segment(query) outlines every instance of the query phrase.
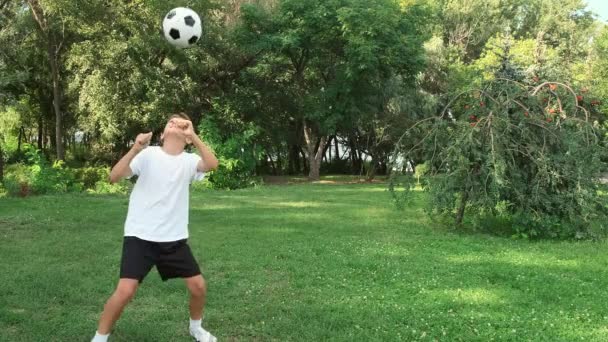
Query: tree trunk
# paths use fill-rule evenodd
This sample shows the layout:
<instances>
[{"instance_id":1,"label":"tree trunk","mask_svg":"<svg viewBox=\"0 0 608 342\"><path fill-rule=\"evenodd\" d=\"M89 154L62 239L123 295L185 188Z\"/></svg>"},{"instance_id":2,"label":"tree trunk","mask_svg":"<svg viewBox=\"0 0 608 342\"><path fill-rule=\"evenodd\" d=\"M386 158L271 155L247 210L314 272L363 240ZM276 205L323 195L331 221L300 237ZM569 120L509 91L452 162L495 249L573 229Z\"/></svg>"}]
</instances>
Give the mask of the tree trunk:
<instances>
[{"instance_id":1,"label":"tree trunk","mask_svg":"<svg viewBox=\"0 0 608 342\"><path fill-rule=\"evenodd\" d=\"M55 131L51 129L49 129L49 136L48 143L50 144L51 148L51 150L56 150L56 142L57 142L56 138ZM49 152L51 152L50 150Z\"/></svg>"},{"instance_id":2,"label":"tree trunk","mask_svg":"<svg viewBox=\"0 0 608 342\"><path fill-rule=\"evenodd\" d=\"M298 147L295 145L290 145L289 151L288 162L288 173L293 175L295 174L299 174L300 172L300 157Z\"/></svg>"},{"instance_id":3,"label":"tree trunk","mask_svg":"<svg viewBox=\"0 0 608 342\"><path fill-rule=\"evenodd\" d=\"M266 157L268 162L272 170L272 173L275 177L277 174L277 172L275 164L271 156L267 152Z\"/></svg>"},{"instance_id":4,"label":"tree trunk","mask_svg":"<svg viewBox=\"0 0 608 342\"><path fill-rule=\"evenodd\" d=\"M55 144L56 142L54 136L54 131L51 126L51 121L49 120L45 128L46 132L46 138L45 142L46 146L46 149L55 150Z\"/></svg>"},{"instance_id":5,"label":"tree trunk","mask_svg":"<svg viewBox=\"0 0 608 342\"><path fill-rule=\"evenodd\" d=\"M0 183L4 182L3 181L4 171L4 158L3 153L2 146L0 143Z\"/></svg>"},{"instance_id":6,"label":"tree trunk","mask_svg":"<svg viewBox=\"0 0 608 342\"><path fill-rule=\"evenodd\" d=\"M278 175L282 173L283 167L283 162L281 156L281 152L279 148L277 148L277 158L276 162L275 175Z\"/></svg>"},{"instance_id":7,"label":"tree trunk","mask_svg":"<svg viewBox=\"0 0 608 342\"><path fill-rule=\"evenodd\" d=\"M305 121L304 124L304 135L307 147L307 156L309 168L309 175L308 177L310 181L318 181L320 178L320 167L324 149L327 142L327 137L322 135L319 139L312 130Z\"/></svg>"},{"instance_id":8,"label":"tree trunk","mask_svg":"<svg viewBox=\"0 0 608 342\"><path fill-rule=\"evenodd\" d=\"M359 154L357 147L354 141L355 140L351 138L353 137L349 138L349 142L351 162L352 172L355 173L359 173L362 166L362 158Z\"/></svg>"},{"instance_id":9,"label":"tree trunk","mask_svg":"<svg viewBox=\"0 0 608 342\"><path fill-rule=\"evenodd\" d=\"M24 129L22 125L19 129L18 140L17 152L20 153L21 151L21 143L24 133Z\"/></svg>"},{"instance_id":10,"label":"tree trunk","mask_svg":"<svg viewBox=\"0 0 608 342\"><path fill-rule=\"evenodd\" d=\"M290 146L289 146L287 158L288 156L287 163L288 163L287 168L286 174L290 175L293 174L294 174L294 164L293 153Z\"/></svg>"},{"instance_id":11,"label":"tree trunk","mask_svg":"<svg viewBox=\"0 0 608 342\"><path fill-rule=\"evenodd\" d=\"M334 144L335 154L334 152L335 158L336 160L340 160L340 157L338 145L338 140L337 136L338 135L334 136L334 140L335 146Z\"/></svg>"},{"instance_id":12,"label":"tree trunk","mask_svg":"<svg viewBox=\"0 0 608 342\"><path fill-rule=\"evenodd\" d=\"M56 138L56 144L57 160L65 160L65 153L64 146L62 142L63 133L62 132L62 123L61 100L61 93L59 76L59 72L57 62L55 54L52 54L52 50L54 49L54 45L50 41L48 45L49 57L49 62L51 66L51 69L53 81L53 104L56 120L55 134Z\"/></svg>"},{"instance_id":13,"label":"tree trunk","mask_svg":"<svg viewBox=\"0 0 608 342\"><path fill-rule=\"evenodd\" d=\"M326 161L331 162L331 150L330 152L330 156L328 160L327 157L327 151L330 149L331 145L330 143L332 139L331 136L327 141L324 148L323 149L322 155L322 159L324 158Z\"/></svg>"},{"instance_id":14,"label":"tree trunk","mask_svg":"<svg viewBox=\"0 0 608 342\"><path fill-rule=\"evenodd\" d=\"M55 131L55 145L58 160L65 160L65 152L63 143L61 101L61 90L59 64L58 60L62 48L63 42L58 42L48 23L46 15L38 0L27 0L30 10L42 33L46 41L47 58L50 68L53 86L53 106L56 120Z\"/></svg>"},{"instance_id":15,"label":"tree trunk","mask_svg":"<svg viewBox=\"0 0 608 342\"><path fill-rule=\"evenodd\" d=\"M44 140L45 140L44 122L44 118L49 116L45 115L48 111L47 102L45 94L43 87L38 87L38 95L40 106L40 110L37 118L38 140L37 145L39 150L42 151L45 146Z\"/></svg>"},{"instance_id":16,"label":"tree trunk","mask_svg":"<svg viewBox=\"0 0 608 342\"><path fill-rule=\"evenodd\" d=\"M462 195L459 206L457 210L456 219L456 225L459 226L462 224L463 219L466 206L468 199L469 194L467 190L466 189L462 191L461 197Z\"/></svg>"},{"instance_id":17,"label":"tree trunk","mask_svg":"<svg viewBox=\"0 0 608 342\"><path fill-rule=\"evenodd\" d=\"M386 158L382 158L379 163L379 166L378 173L385 176L389 174L388 166L388 162Z\"/></svg>"},{"instance_id":18,"label":"tree trunk","mask_svg":"<svg viewBox=\"0 0 608 342\"><path fill-rule=\"evenodd\" d=\"M371 182L375 177L377 169L377 164L376 157L375 159L372 155L372 159L370 163L370 166L366 173L366 181Z\"/></svg>"},{"instance_id":19,"label":"tree trunk","mask_svg":"<svg viewBox=\"0 0 608 342\"><path fill-rule=\"evenodd\" d=\"M316 181L320 180L320 162L315 159L317 158L310 158L309 156L308 160L309 166L309 170L308 179L311 181Z\"/></svg>"},{"instance_id":20,"label":"tree trunk","mask_svg":"<svg viewBox=\"0 0 608 342\"><path fill-rule=\"evenodd\" d=\"M43 124L42 113L40 113L40 115L38 117L38 128L37 126L38 131L38 135L37 144L38 150L42 150L43 146Z\"/></svg>"},{"instance_id":21,"label":"tree trunk","mask_svg":"<svg viewBox=\"0 0 608 342\"><path fill-rule=\"evenodd\" d=\"M301 173L305 174L308 173L309 170L307 160L306 154L302 147L300 146L298 146L299 151L299 155L301 155L301 157L303 172Z\"/></svg>"}]
</instances>

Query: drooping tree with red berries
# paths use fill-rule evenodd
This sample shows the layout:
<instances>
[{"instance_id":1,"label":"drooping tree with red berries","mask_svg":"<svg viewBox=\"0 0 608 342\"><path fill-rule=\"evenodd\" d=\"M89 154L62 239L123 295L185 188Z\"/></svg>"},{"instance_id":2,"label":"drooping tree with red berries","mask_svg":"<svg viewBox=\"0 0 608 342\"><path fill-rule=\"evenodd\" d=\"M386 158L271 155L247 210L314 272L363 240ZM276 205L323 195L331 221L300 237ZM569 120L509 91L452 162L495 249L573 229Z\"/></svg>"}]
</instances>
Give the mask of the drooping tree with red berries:
<instances>
[{"instance_id":1,"label":"drooping tree with red berries","mask_svg":"<svg viewBox=\"0 0 608 342\"><path fill-rule=\"evenodd\" d=\"M605 165L603 161L604 149L601 116L595 111L594 100L586 98L566 84L558 82L545 82L533 87L520 82L517 76L509 73L505 65L497 75L496 79L481 88L464 92L455 97L439 115L422 120L413 125L402 137L403 142L415 137L420 137L415 144L398 143L394 155L394 160L415 154L424 156L429 169L429 174L422 186L430 195L430 210L433 215L453 216L457 225L461 225L467 216L476 219L499 216L506 217L513 232L529 237L566 237L595 235L606 231L606 226L602 226L607 214L605 200L600 194L600 174ZM413 184L394 173L390 187L396 199L400 201L407 197Z\"/></svg>"}]
</instances>

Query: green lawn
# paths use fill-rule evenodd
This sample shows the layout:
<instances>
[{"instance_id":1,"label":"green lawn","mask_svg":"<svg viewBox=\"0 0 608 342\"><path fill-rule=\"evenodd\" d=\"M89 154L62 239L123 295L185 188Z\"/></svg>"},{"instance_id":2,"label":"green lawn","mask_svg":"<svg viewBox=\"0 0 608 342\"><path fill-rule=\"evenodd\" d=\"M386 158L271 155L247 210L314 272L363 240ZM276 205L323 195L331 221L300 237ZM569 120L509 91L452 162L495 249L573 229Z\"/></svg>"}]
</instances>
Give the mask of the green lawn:
<instances>
[{"instance_id":1,"label":"green lawn","mask_svg":"<svg viewBox=\"0 0 608 342\"><path fill-rule=\"evenodd\" d=\"M309 185L304 184L231 191L206 191L193 194L191 202L191 244L208 280L209 294L205 325L223 341L493 341L608 341L608 243L537 242L518 241L483 235L461 234L434 227L422 212L423 197L406 212L398 212L388 203L389 195L381 184ZM79 195L64 195L0 200L0 341L88 341L94 332L99 313L117 281L123 225L127 207L127 196L106 197ZM186 291L181 279L163 283L153 270L113 331L112 341L188 341Z\"/></svg>"}]
</instances>

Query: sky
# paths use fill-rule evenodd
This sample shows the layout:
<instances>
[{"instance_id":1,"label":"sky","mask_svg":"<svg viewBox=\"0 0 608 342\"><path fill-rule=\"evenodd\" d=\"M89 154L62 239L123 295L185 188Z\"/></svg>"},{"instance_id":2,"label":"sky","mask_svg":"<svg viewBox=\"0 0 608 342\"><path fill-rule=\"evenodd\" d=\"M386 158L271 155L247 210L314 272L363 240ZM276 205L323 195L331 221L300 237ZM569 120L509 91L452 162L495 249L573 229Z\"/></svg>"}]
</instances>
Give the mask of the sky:
<instances>
[{"instance_id":1,"label":"sky","mask_svg":"<svg viewBox=\"0 0 608 342\"><path fill-rule=\"evenodd\" d=\"M599 15L601 21L605 22L608 21L608 0L587 0L588 6L589 8Z\"/></svg>"}]
</instances>

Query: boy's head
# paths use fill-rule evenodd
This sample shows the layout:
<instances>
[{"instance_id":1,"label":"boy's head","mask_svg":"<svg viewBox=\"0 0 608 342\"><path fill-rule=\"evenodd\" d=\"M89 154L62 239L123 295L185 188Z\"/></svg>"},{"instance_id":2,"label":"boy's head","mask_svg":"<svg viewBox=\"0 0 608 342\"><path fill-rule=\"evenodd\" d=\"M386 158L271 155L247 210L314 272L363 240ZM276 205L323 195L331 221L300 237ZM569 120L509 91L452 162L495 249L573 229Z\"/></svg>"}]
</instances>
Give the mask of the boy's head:
<instances>
[{"instance_id":1,"label":"boy's head","mask_svg":"<svg viewBox=\"0 0 608 342\"><path fill-rule=\"evenodd\" d=\"M165 144L166 142L171 141L171 143L180 143L185 146L191 142L186 139L183 133L187 127L183 121L191 121L188 115L182 112L179 113L171 114L168 119L163 132L160 138L161 144Z\"/></svg>"}]
</instances>

